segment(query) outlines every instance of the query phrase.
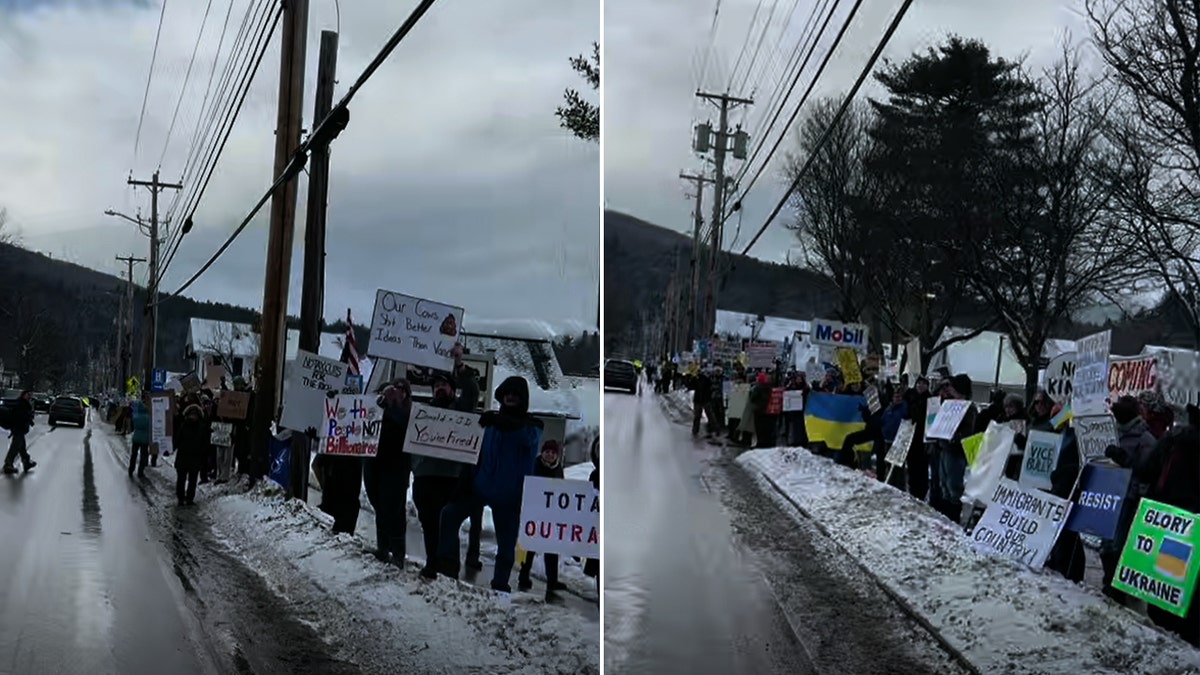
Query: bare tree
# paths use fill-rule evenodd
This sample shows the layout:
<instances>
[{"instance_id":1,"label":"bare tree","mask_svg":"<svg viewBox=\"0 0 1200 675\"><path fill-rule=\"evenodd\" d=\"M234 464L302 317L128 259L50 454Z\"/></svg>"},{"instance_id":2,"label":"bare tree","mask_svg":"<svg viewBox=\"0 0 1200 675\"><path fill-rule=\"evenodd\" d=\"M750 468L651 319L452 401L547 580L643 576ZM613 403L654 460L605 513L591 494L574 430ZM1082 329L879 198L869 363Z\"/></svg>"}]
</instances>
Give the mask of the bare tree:
<instances>
[{"instance_id":1,"label":"bare tree","mask_svg":"<svg viewBox=\"0 0 1200 675\"><path fill-rule=\"evenodd\" d=\"M227 322L215 322L208 337L199 343L200 348L214 357L215 365L222 365L231 377L235 371L235 359L258 355L258 334L238 324ZM254 354L246 354L248 341ZM202 379L205 374L200 372Z\"/></svg>"}]
</instances>

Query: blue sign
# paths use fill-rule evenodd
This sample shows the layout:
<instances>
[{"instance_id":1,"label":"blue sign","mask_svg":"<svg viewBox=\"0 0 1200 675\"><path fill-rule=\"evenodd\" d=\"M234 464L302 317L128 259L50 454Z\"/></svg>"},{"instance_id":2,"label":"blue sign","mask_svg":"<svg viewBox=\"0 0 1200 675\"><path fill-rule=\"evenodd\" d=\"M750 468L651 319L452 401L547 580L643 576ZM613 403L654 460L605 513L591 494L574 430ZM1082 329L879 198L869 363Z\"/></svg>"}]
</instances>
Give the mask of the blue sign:
<instances>
[{"instance_id":1,"label":"blue sign","mask_svg":"<svg viewBox=\"0 0 1200 675\"><path fill-rule=\"evenodd\" d=\"M1113 539L1116 534L1121 515L1124 509L1136 506L1136 502L1132 505L1126 504L1132 473L1131 469L1106 466L1090 462L1084 467L1081 483L1081 492L1073 505L1065 525L1066 529L1107 539Z\"/></svg>"},{"instance_id":2,"label":"blue sign","mask_svg":"<svg viewBox=\"0 0 1200 675\"><path fill-rule=\"evenodd\" d=\"M164 369L154 369L152 373L151 391L156 392L160 392L164 390L167 378L167 371Z\"/></svg>"}]
</instances>

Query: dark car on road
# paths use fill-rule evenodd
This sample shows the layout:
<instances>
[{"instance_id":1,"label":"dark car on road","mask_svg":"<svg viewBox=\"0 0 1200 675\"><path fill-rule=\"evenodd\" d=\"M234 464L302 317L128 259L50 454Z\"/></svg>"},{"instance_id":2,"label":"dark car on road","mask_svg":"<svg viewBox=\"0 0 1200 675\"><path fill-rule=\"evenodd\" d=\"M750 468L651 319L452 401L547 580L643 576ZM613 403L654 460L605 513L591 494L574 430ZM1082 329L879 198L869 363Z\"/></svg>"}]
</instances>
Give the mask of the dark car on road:
<instances>
[{"instance_id":1,"label":"dark car on road","mask_svg":"<svg viewBox=\"0 0 1200 675\"><path fill-rule=\"evenodd\" d=\"M638 376L635 366L631 361L619 359L608 359L605 363L603 378L603 387L625 389L636 395L638 386Z\"/></svg>"},{"instance_id":2,"label":"dark car on road","mask_svg":"<svg viewBox=\"0 0 1200 675\"><path fill-rule=\"evenodd\" d=\"M49 425L54 426L61 423L76 424L82 428L86 422L86 412L83 402L80 398L71 396L61 396L56 398L49 408Z\"/></svg>"},{"instance_id":3,"label":"dark car on road","mask_svg":"<svg viewBox=\"0 0 1200 675\"><path fill-rule=\"evenodd\" d=\"M32 402L36 413L37 412L44 412L48 413L55 397L47 393L36 392L32 394Z\"/></svg>"}]
</instances>

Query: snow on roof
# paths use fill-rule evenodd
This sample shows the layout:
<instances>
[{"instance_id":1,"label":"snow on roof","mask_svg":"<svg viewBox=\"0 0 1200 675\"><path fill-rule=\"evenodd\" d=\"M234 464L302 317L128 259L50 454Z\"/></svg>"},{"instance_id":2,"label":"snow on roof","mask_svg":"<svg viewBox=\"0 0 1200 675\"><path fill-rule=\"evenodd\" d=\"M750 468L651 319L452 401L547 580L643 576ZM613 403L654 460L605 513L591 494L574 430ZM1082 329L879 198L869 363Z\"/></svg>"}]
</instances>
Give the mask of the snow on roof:
<instances>
[{"instance_id":1,"label":"snow on roof","mask_svg":"<svg viewBox=\"0 0 1200 675\"><path fill-rule=\"evenodd\" d=\"M757 315L753 314L718 309L716 313L715 328L716 332L721 335L730 334L745 338L751 338L751 323L755 324L754 329L758 331L758 340L777 342L782 342L785 338L790 340L797 331L807 333L810 329L810 321L767 316L760 322Z\"/></svg>"},{"instance_id":2,"label":"snow on roof","mask_svg":"<svg viewBox=\"0 0 1200 675\"><path fill-rule=\"evenodd\" d=\"M192 318L189 325L189 344L193 353L199 354L220 352L231 352L233 357L252 357L258 354L258 344L249 324Z\"/></svg>"},{"instance_id":3,"label":"snow on roof","mask_svg":"<svg viewBox=\"0 0 1200 675\"><path fill-rule=\"evenodd\" d=\"M494 354L496 366L505 368L526 378L544 389L556 389L560 387L564 377L552 345L546 341L531 341L520 338L487 337L475 335L464 335L464 343L472 354L485 354L490 352Z\"/></svg>"},{"instance_id":4,"label":"snow on roof","mask_svg":"<svg viewBox=\"0 0 1200 675\"><path fill-rule=\"evenodd\" d=\"M494 384L497 388L507 377L522 376L528 381L530 395L529 412L533 414L556 415L577 419L581 417L581 407L578 399L570 390L560 389L543 389L529 376L514 370L497 365L494 371Z\"/></svg>"},{"instance_id":5,"label":"snow on roof","mask_svg":"<svg viewBox=\"0 0 1200 675\"><path fill-rule=\"evenodd\" d=\"M580 337L585 332L599 332L598 328L582 321L568 319L553 322L531 318L517 319L488 319L476 318L467 313L463 321L463 332L474 335L538 341L551 341L562 336Z\"/></svg>"}]
</instances>

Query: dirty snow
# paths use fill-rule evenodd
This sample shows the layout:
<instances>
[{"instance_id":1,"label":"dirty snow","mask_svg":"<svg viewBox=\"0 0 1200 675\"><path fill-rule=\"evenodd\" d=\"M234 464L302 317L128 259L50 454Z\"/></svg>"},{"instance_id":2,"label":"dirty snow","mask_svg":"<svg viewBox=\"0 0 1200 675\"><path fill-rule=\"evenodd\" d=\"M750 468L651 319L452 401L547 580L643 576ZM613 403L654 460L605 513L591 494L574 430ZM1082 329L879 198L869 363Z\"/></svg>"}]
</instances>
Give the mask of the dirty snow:
<instances>
[{"instance_id":1,"label":"dirty snow","mask_svg":"<svg viewBox=\"0 0 1200 675\"><path fill-rule=\"evenodd\" d=\"M283 498L279 487L266 483L248 493L227 493L206 503L205 513L213 522L215 534L322 633L343 659L354 662L366 672L489 673L599 673L599 627L572 612L522 595L507 596L442 578L430 583L417 577L418 566L411 562L406 570L370 564L360 541L353 536L329 534L330 518L309 505Z\"/></svg>"},{"instance_id":2,"label":"dirty snow","mask_svg":"<svg viewBox=\"0 0 1200 675\"><path fill-rule=\"evenodd\" d=\"M905 494L801 449L775 448L745 452L737 460L763 490L797 518L812 518L847 553L940 633L947 643L984 673L1047 673L1058 672L1175 674L1200 672L1200 652L1173 636L1160 631L1146 619L1081 585L1076 585L1052 572L1038 573L1011 560L976 552L961 528Z\"/></svg>"}]
</instances>

